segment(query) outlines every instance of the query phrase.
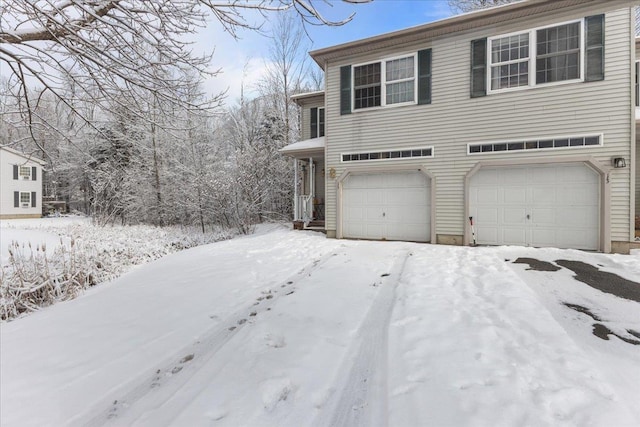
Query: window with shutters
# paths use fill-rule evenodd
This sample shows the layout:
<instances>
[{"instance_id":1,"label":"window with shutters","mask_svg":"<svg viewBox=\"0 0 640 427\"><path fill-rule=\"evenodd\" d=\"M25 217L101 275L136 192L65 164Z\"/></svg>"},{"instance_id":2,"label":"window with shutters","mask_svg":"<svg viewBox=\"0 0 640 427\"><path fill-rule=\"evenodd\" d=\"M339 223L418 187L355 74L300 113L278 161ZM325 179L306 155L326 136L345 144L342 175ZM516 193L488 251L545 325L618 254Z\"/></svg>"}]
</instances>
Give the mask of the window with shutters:
<instances>
[{"instance_id":1,"label":"window with shutters","mask_svg":"<svg viewBox=\"0 0 640 427\"><path fill-rule=\"evenodd\" d=\"M19 175L20 179L27 180L31 180L31 167L25 166L20 166L19 169Z\"/></svg>"},{"instance_id":2,"label":"window with shutters","mask_svg":"<svg viewBox=\"0 0 640 427\"><path fill-rule=\"evenodd\" d=\"M487 55L487 88L489 93L567 82L604 80L604 16L598 15L575 21L488 38Z\"/></svg>"},{"instance_id":3,"label":"window with shutters","mask_svg":"<svg viewBox=\"0 0 640 427\"><path fill-rule=\"evenodd\" d=\"M416 104L417 94L417 87L416 83L417 67L416 53L412 55L394 58L377 62L353 66L353 109L358 110L375 107L405 104Z\"/></svg>"},{"instance_id":4,"label":"window with shutters","mask_svg":"<svg viewBox=\"0 0 640 427\"><path fill-rule=\"evenodd\" d=\"M31 207L31 193L29 192L20 192L20 207Z\"/></svg>"},{"instance_id":5,"label":"window with shutters","mask_svg":"<svg viewBox=\"0 0 640 427\"><path fill-rule=\"evenodd\" d=\"M324 107L314 107L309 110L310 120L310 137L312 138L323 137L325 134L325 111Z\"/></svg>"}]
</instances>

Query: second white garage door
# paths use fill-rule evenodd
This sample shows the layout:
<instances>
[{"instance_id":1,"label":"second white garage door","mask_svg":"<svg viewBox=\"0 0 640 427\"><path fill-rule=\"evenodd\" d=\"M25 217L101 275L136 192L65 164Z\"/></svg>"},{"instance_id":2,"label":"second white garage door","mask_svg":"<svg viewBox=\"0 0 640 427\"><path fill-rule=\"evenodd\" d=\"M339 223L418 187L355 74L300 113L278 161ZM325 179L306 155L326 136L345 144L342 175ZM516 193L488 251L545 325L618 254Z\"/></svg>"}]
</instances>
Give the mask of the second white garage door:
<instances>
[{"instance_id":1,"label":"second white garage door","mask_svg":"<svg viewBox=\"0 0 640 427\"><path fill-rule=\"evenodd\" d=\"M471 178L469 192L470 215L474 218L478 244L484 244L569 248L599 250L600 177L596 172L583 163L565 164L516 167L483 168Z\"/></svg>"},{"instance_id":2,"label":"second white garage door","mask_svg":"<svg viewBox=\"0 0 640 427\"><path fill-rule=\"evenodd\" d=\"M427 242L431 239L430 232L431 192L430 179L420 172L361 174L348 176L343 184L342 195L342 233L344 238L355 238L379 240L401 240Z\"/></svg>"}]
</instances>

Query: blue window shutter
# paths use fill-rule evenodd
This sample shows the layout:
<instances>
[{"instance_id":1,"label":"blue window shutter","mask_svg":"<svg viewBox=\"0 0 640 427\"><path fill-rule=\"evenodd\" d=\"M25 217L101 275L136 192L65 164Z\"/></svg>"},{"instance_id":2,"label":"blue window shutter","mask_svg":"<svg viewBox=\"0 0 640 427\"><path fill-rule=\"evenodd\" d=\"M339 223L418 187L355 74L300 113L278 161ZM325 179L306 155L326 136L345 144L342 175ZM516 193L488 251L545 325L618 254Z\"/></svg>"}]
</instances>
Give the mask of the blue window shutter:
<instances>
[{"instance_id":1,"label":"blue window shutter","mask_svg":"<svg viewBox=\"0 0 640 427\"><path fill-rule=\"evenodd\" d=\"M14 180L18 180L19 176L18 176L19 174L18 169L18 165L13 165L13 178Z\"/></svg>"},{"instance_id":2,"label":"blue window shutter","mask_svg":"<svg viewBox=\"0 0 640 427\"><path fill-rule=\"evenodd\" d=\"M585 18L585 38L586 42L585 47L585 80L587 82L604 80L604 52L605 38L604 15L589 16Z\"/></svg>"},{"instance_id":3,"label":"blue window shutter","mask_svg":"<svg viewBox=\"0 0 640 427\"><path fill-rule=\"evenodd\" d=\"M31 207L36 207L36 192L31 192Z\"/></svg>"},{"instance_id":4,"label":"blue window shutter","mask_svg":"<svg viewBox=\"0 0 640 427\"><path fill-rule=\"evenodd\" d=\"M318 108L311 108L310 111L310 120L311 138L317 138L318 136Z\"/></svg>"},{"instance_id":5,"label":"blue window shutter","mask_svg":"<svg viewBox=\"0 0 640 427\"><path fill-rule=\"evenodd\" d=\"M486 62L487 42L487 38L475 40L471 41L471 70L470 93L471 98L486 96L486 80L487 66Z\"/></svg>"},{"instance_id":6,"label":"blue window shutter","mask_svg":"<svg viewBox=\"0 0 640 427\"><path fill-rule=\"evenodd\" d=\"M418 104L431 104L432 74L432 49L426 49L418 51Z\"/></svg>"},{"instance_id":7,"label":"blue window shutter","mask_svg":"<svg viewBox=\"0 0 640 427\"><path fill-rule=\"evenodd\" d=\"M19 207L20 201L20 193L17 191L15 191L14 194L14 207L17 208Z\"/></svg>"},{"instance_id":8,"label":"blue window shutter","mask_svg":"<svg viewBox=\"0 0 640 427\"><path fill-rule=\"evenodd\" d=\"M37 180L37 167L33 166L35 167L32 167L32 179L33 181Z\"/></svg>"},{"instance_id":9,"label":"blue window shutter","mask_svg":"<svg viewBox=\"0 0 640 427\"><path fill-rule=\"evenodd\" d=\"M340 68L340 115L351 114L351 66L347 65Z\"/></svg>"}]
</instances>

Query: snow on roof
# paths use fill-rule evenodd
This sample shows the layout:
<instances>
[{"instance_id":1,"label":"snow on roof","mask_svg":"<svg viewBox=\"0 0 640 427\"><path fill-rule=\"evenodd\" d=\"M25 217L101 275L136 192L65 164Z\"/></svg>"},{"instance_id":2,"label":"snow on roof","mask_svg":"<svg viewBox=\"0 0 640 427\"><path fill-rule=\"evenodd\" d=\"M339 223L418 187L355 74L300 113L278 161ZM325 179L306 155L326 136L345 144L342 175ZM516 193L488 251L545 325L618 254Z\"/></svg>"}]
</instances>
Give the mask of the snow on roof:
<instances>
[{"instance_id":1,"label":"snow on roof","mask_svg":"<svg viewBox=\"0 0 640 427\"><path fill-rule=\"evenodd\" d=\"M46 165L46 162L40 159L39 159L32 155L24 153L20 151L4 146L0 146L0 150L4 150L8 152L22 157L29 161L31 161L37 163L41 165Z\"/></svg>"},{"instance_id":2,"label":"snow on roof","mask_svg":"<svg viewBox=\"0 0 640 427\"><path fill-rule=\"evenodd\" d=\"M282 154L287 154L295 152L312 151L324 150L325 146L325 137L317 137L319 138L314 138L297 142L289 145L279 150Z\"/></svg>"}]
</instances>

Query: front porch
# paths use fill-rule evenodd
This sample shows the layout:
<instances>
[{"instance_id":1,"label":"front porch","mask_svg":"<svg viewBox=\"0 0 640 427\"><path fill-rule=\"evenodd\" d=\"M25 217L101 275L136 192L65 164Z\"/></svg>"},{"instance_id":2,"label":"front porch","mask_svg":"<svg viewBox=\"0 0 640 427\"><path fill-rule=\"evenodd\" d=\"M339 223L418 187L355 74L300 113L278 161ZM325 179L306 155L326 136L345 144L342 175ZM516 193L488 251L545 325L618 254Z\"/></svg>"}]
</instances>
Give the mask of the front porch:
<instances>
[{"instance_id":1,"label":"front porch","mask_svg":"<svg viewBox=\"0 0 640 427\"><path fill-rule=\"evenodd\" d=\"M325 173L324 150L324 136L292 144L279 150L284 154L293 158L294 180L293 219L295 229L307 229L325 231Z\"/></svg>"}]
</instances>

